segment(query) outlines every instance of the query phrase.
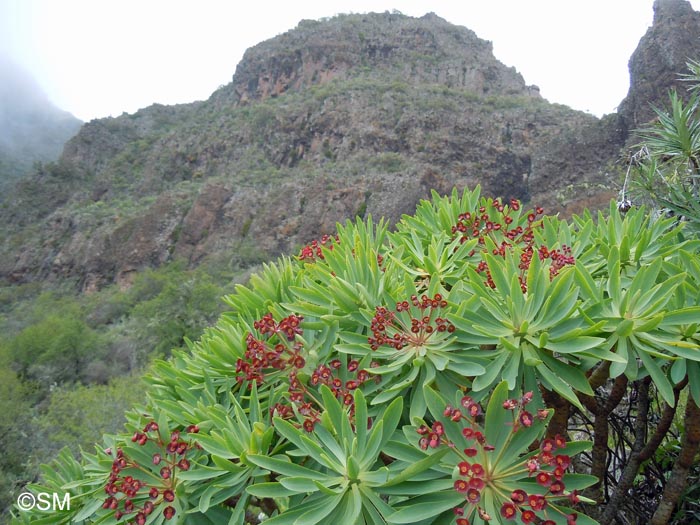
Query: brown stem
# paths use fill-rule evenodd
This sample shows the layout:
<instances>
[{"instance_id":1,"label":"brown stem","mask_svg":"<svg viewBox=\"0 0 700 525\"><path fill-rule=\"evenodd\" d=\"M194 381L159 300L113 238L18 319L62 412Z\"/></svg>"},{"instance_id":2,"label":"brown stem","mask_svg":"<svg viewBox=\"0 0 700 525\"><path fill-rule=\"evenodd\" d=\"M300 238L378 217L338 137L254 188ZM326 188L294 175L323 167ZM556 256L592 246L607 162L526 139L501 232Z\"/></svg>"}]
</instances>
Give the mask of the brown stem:
<instances>
[{"instance_id":1,"label":"brown stem","mask_svg":"<svg viewBox=\"0 0 700 525\"><path fill-rule=\"evenodd\" d=\"M588 381L590 386L594 390L602 386L609 377L609 373L611 362L609 361L603 361L591 374Z\"/></svg>"},{"instance_id":2,"label":"brown stem","mask_svg":"<svg viewBox=\"0 0 700 525\"><path fill-rule=\"evenodd\" d=\"M272 516L275 512L279 510L276 502L271 498L264 498L259 501L259 506L264 513L268 516Z\"/></svg>"},{"instance_id":3,"label":"brown stem","mask_svg":"<svg viewBox=\"0 0 700 525\"><path fill-rule=\"evenodd\" d=\"M594 441L592 451L591 474L598 478L598 482L588 489L591 498L602 504L604 500L604 483L607 472L608 445L609 431L609 417L612 412L619 404L627 389L628 379L624 374L616 378L608 397L604 402L598 402L595 413L594 428Z\"/></svg>"},{"instance_id":4,"label":"brown stem","mask_svg":"<svg viewBox=\"0 0 700 525\"><path fill-rule=\"evenodd\" d=\"M643 381L639 382L637 400L637 417L635 423L635 440L633 444L629 460L623 471L619 481L600 519L600 523L612 523L618 512L619 506L628 495L629 488L631 487L638 472L641 462L640 457L640 453L644 445L648 421L649 399L649 385L651 381L650 377L646 377Z\"/></svg>"},{"instance_id":5,"label":"brown stem","mask_svg":"<svg viewBox=\"0 0 700 525\"><path fill-rule=\"evenodd\" d=\"M654 433L648 441L640 453L640 461L645 461L651 458L658 448L668 432L674 419L678 404L680 393L688 383L687 375L683 380L674 387L674 397L675 401L673 406L664 403L664 407L660 418Z\"/></svg>"},{"instance_id":6,"label":"brown stem","mask_svg":"<svg viewBox=\"0 0 700 525\"><path fill-rule=\"evenodd\" d=\"M542 389L543 399L547 407L554 409L554 413L548 425L546 437L552 438L558 434L566 437L568 429L568 422L571 410L571 403L556 392Z\"/></svg>"},{"instance_id":7,"label":"brown stem","mask_svg":"<svg viewBox=\"0 0 700 525\"><path fill-rule=\"evenodd\" d=\"M700 408L690 395L687 401L685 416L685 431L681 439L681 449L677 458L661 499L660 503L650 521L650 525L668 525L675 507L681 496L687 484L687 478L695 457L700 447Z\"/></svg>"},{"instance_id":8,"label":"brown stem","mask_svg":"<svg viewBox=\"0 0 700 525\"><path fill-rule=\"evenodd\" d=\"M578 393L578 398L586 409L594 415L596 415L599 409L599 407L595 397Z\"/></svg>"},{"instance_id":9,"label":"brown stem","mask_svg":"<svg viewBox=\"0 0 700 525\"><path fill-rule=\"evenodd\" d=\"M592 372L588 379L589 384L594 391L605 383L609 377L610 361L604 361L596 368ZM596 415L599 408L594 396L578 393L577 395L582 404L593 414Z\"/></svg>"}]
</instances>

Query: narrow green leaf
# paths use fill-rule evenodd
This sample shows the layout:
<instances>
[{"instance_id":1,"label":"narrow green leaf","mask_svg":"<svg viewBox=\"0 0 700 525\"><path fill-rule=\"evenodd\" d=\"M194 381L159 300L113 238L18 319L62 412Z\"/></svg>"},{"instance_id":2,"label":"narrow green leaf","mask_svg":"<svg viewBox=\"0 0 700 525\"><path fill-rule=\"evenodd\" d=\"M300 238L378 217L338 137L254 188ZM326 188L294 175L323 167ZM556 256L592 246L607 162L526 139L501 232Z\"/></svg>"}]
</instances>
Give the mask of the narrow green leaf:
<instances>
[{"instance_id":1,"label":"narrow green leaf","mask_svg":"<svg viewBox=\"0 0 700 525\"><path fill-rule=\"evenodd\" d=\"M658 391L666 402L671 406L675 406L675 398L672 387L666 375L654 359L650 355L643 351L641 351L636 353L640 358L645 368L654 382L654 384Z\"/></svg>"},{"instance_id":2,"label":"narrow green leaf","mask_svg":"<svg viewBox=\"0 0 700 525\"><path fill-rule=\"evenodd\" d=\"M473 390L478 392L492 385L499 376L502 371L503 367L508 359L510 354L509 352L504 351L490 363L486 365L484 374L476 377L472 386Z\"/></svg>"},{"instance_id":3,"label":"narrow green leaf","mask_svg":"<svg viewBox=\"0 0 700 525\"><path fill-rule=\"evenodd\" d=\"M258 498L273 498L290 496L298 493L298 491L287 489L278 482L265 482L252 485L246 488L246 492Z\"/></svg>"},{"instance_id":4,"label":"narrow green leaf","mask_svg":"<svg viewBox=\"0 0 700 525\"><path fill-rule=\"evenodd\" d=\"M568 384L550 370L544 363L536 367L536 369L542 379L549 388L554 390L563 397L582 410L583 410L583 407L571 388Z\"/></svg>"},{"instance_id":5,"label":"narrow green leaf","mask_svg":"<svg viewBox=\"0 0 700 525\"><path fill-rule=\"evenodd\" d=\"M297 507L289 509L278 515L265 520L265 525L295 525L298 518L304 514L316 510L327 508L329 496L322 496L310 501L308 498Z\"/></svg>"},{"instance_id":6,"label":"narrow green leaf","mask_svg":"<svg viewBox=\"0 0 700 525\"><path fill-rule=\"evenodd\" d=\"M585 474L570 473L565 475L564 480L566 488L570 491L575 490L582 490L598 482L598 478L594 476Z\"/></svg>"},{"instance_id":7,"label":"narrow green leaf","mask_svg":"<svg viewBox=\"0 0 700 525\"><path fill-rule=\"evenodd\" d=\"M429 469L441 461L440 460L450 451L447 447L439 449L435 452L412 464L405 469L398 475L392 478L384 484L379 486L380 489L394 486L409 480L419 474Z\"/></svg>"},{"instance_id":8,"label":"narrow green leaf","mask_svg":"<svg viewBox=\"0 0 700 525\"><path fill-rule=\"evenodd\" d=\"M355 425L358 447L361 452L365 449L367 436L367 427L368 417L366 400L362 392L359 388L355 390L354 396L355 416Z\"/></svg>"},{"instance_id":9,"label":"narrow green leaf","mask_svg":"<svg viewBox=\"0 0 700 525\"><path fill-rule=\"evenodd\" d=\"M343 419L346 419L340 404L331 391L326 385L322 385L320 389L325 409L325 412L328 416L335 432L340 433L342 430L343 424Z\"/></svg>"},{"instance_id":10,"label":"narrow green leaf","mask_svg":"<svg viewBox=\"0 0 700 525\"><path fill-rule=\"evenodd\" d=\"M580 368L567 364L543 352L542 351L541 356L543 361L553 372L577 391L587 395L594 395L587 378Z\"/></svg>"},{"instance_id":11,"label":"narrow green leaf","mask_svg":"<svg viewBox=\"0 0 700 525\"><path fill-rule=\"evenodd\" d=\"M438 516L442 512L460 505L464 502L464 497L453 490L447 492L435 493L422 497L411 499L409 504L402 507L394 513L386 517L388 523L407 524L412 524Z\"/></svg>"},{"instance_id":12,"label":"narrow green leaf","mask_svg":"<svg viewBox=\"0 0 700 525\"><path fill-rule=\"evenodd\" d=\"M326 451L330 451L337 461L337 465L342 469L342 465L345 465L346 461L346 452L343 447L339 444L334 436L322 425L316 425L314 431L314 435L318 437Z\"/></svg>"},{"instance_id":13,"label":"narrow green leaf","mask_svg":"<svg viewBox=\"0 0 700 525\"><path fill-rule=\"evenodd\" d=\"M605 339L599 337L585 336L576 336L578 337L566 338L561 338L557 341L549 340L546 345L546 348L554 352L562 354L569 354L585 352L587 350L601 346L605 341Z\"/></svg>"},{"instance_id":14,"label":"narrow green leaf","mask_svg":"<svg viewBox=\"0 0 700 525\"><path fill-rule=\"evenodd\" d=\"M254 464L267 470L281 474L285 476L300 477L306 477L319 480L329 480L330 477L317 471L289 462L291 461L276 458L258 455L248 455L247 459Z\"/></svg>"},{"instance_id":15,"label":"narrow green leaf","mask_svg":"<svg viewBox=\"0 0 700 525\"><path fill-rule=\"evenodd\" d=\"M503 408L503 404L508 397L509 387L507 382L503 381L496 386L490 397L486 410L485 419L485 430L486 441L500 451L504 444L510 436L513 427L508 427L506 423L512 423L512 412Z\"/></svg>"},{"instance_id":16,"label":"narrow green leaf","mask_svg":"<svg viewBox=\"0 0 700 525\"><path fill-rule=\"evenodd\" d=\"M318 490L315 484L316 480L314 478L302 477L282 477L279 481L280 485L291 492L299 494L315 492ZM327 486L332 483L327 482Z\"/></svg>"},{"instance_id":17,"label":"narrow green leaf","mask_svg":"<svg viewBox=\"0 0 700 525\"><path fill-rule=\"evenodd\" d=\"M383 426L382 433L382 446L390 439L397 427L401 418L401 414L403 409L403 398L396 398L387 408L382 415Z\"/></svg>"},{"instance_id":18,"label":"narrow green leaf","mask_svg":"<svg viewBox=\"0 0 700 525\"><path fill-rule=\"evenodd\" d=\"M700 322L700 306L695 306L691 307L688 307L675 310L665 314L662 324L665 326L682 325L688 325Z\"/></svg>"}]
</instances>

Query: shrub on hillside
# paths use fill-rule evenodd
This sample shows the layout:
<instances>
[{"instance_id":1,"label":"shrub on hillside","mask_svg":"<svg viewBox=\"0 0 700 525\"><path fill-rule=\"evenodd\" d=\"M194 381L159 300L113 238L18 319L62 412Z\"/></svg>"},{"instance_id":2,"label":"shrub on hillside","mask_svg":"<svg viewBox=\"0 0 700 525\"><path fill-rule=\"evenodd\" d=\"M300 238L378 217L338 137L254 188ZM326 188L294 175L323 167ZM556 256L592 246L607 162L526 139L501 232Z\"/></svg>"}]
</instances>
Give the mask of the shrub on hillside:
<instances>
[{"instance_id":1,"label":"shrub on hillside","mask_svg":"<svg viewBox=\"0 0 700 525\"><path fill-rule=\"evenodd\" d=\"M693 457L700 442L700 304L700 261L697 241L685 240L672 219L650 217L640 208L622 216L613 204L609 216L581 216L566 222L512 202L481 198L479 189L423 202L390 233L384 223L352 222L304 248L298 257L270 264L225 299L231 309L191 347L152 367L142 405L129 413L126 433L105 437L103 445L77 462L65 453L45 469L43 482L29 487L34 492L71 492L71 509L60 512L16 512L16 523L263 523L267 525L331 523L366 524L402 523L476 525L514 521L552 525L611 523L614 517L644 512L652 524L666 523L663 513L678 501L688 466L682 458ZM688 390L685 431L673 476L649 507L625 505L639 469L665 439L683 389ZM612 426L620 409L633 417L631 430Z\"/></svg>"}]
</instances>

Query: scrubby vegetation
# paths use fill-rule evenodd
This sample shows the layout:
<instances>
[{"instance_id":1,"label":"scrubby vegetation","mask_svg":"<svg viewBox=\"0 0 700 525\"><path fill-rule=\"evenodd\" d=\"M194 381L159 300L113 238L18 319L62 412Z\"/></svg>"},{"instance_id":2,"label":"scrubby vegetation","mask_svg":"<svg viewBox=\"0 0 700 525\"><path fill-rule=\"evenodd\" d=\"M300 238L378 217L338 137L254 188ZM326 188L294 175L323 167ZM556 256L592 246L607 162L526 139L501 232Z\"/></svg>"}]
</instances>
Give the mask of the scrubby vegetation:
<instances>
[{"instance_id":1,"label":"scrubby vegetation","mask_svg":"<svg viewBox=\"0 0 700 525\"><path fill-rule=\"evenodd\" d=\"M521 203L481 198L478 189L423 202L390 233L385 223L351 222L300 251L300 256L271 263L225 299L229 310L195 342L152 365L138 407L127 413L126 431L108 435L94 452L84 451L79 461L64 451L29 490L71 493L71 509L60 512L15 512L17 523L210 523L312 524L329 522L368 523L480 524L512 521L552 524L667 523L682 494L689 467L700 443L700 330L700 242L684 236L683 225L635 207L623 216L613 203L608 215L574 217L570 222L520 207ZM659 467L660 451L679 448L671 479Z\"/></svg>"},{"instance_id":2,"label":"scrubby vegetation","mask_svg":"<svg viewBox=\"0 0 700 525\"><path fill-rule=\"evenodd\" d=\"M30 283L0 289L0 330L4 336L0 342L0 430L4 450L0 457L0 508L8 510L24 485L37 479L40 464L49 461L66 445L76 456L81 449L89 449L106 432L115 432L123 427L125 411L142 400L142 375L154 358L166 358L174 348L184 348L186 339L195 339L218 317L224 306L220 299L222 292L231 287L236 275L211 265L192 271L179 262L140 273L130 288L123 290L114 285L90 295L76 295L72 283L51 286Z\"/></svg>"},{"instance_id":3,"label":"scrubby vegetation","mask_svg":"<svg viewBox=\"0 0 700 525\"><path fill-rule=\"evenodd\" d=\"M689 83L687 102L674 89L670 94L670 109L656 108L657 118L654 124L640 131L640 135L643 140L631 160L631 167L635 168L630 182L632 198L637 202L648 203L660 213L671 214L685 221L689 229L697 235L700 231L700 62L690 61L687 65L690 72L681 78Z\"/></svg>"}]
</instances>

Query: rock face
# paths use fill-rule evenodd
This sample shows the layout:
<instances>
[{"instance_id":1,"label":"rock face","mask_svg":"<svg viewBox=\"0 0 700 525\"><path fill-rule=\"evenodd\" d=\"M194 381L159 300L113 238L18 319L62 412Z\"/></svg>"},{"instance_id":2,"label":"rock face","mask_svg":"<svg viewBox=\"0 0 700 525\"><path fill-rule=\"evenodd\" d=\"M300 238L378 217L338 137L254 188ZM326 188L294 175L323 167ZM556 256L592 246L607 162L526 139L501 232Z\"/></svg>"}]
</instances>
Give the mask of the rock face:
<instances>
[{"instance_id":1,"label":"rock face","mask_svg":"<svg viewBox=\"0 0 700 525\"><path fill-rule=\"evenodd\" d=\"M628 95L619 107L619 112L629 129L634 129L654 118L655 114L651 106L664 107L668 99L668 91L674 87L681 95L685 93L686 88L678 75L686 72L686 63L690 60L700 60L700 13L693 10L690 2L683 0L654 0L654 23L646 32L629 61L630 79L630 87Z\"/></svg>"},{"instance_id":2,"label":"rock face","mask_svg":"<svg viewBox=\"0 0 700 525\"><path fill-rule=\"evenodd\" d=\"M228 102L243 103L281 94L286 92L303 90L313 85L351 78L361 69L371 78L377 79L387 75L400 77L414 84L438 84L466 90L479 95L486 95L490 93L539 96L537 89L526 87L520 74L494 60L491 43L481 40L470 29L452 25L432 13L418 19L396 14L345 16L321 22L305 20L294 30L257 45L246 52L230 84L217 95Z\"/></svg>"},{"instance_id":3,"label":"rock face","mask_svg":"<svg viewBox=\"0 0 700 525\"><path fill-rule=\"evenodd\" d=\"M526 85L518 73L495 60L490 44L432 14L418 18L386 13L340 16L318 22L302 21L296 29L248 49L230 84L218 89L208 101L171 107L156 105L133 114L87 123L67 145L59 162L36 172L16 187L11 203L0 211L5 230L0 231L0 277L8 281L73 278L87 291L115 281L127 286L135 271L180 257L193 266L214 258L240 268L282 253L295 253L302 244L334 230L337 222L368 214L394 223L434 189L441 193L481 183L484 194L531 201L550 212L577 213L584 207L605 207L616 194L620 168L614 167L631 126L627 114L598 118L544 101L536 88ZM680 20L673 6L684 1L657 2L655 24L671 32L667 19ZM642 108L644 92L631 90L636 106ZM650 28L658 43L664 39Z\"/></svg>"}]
</instances>

